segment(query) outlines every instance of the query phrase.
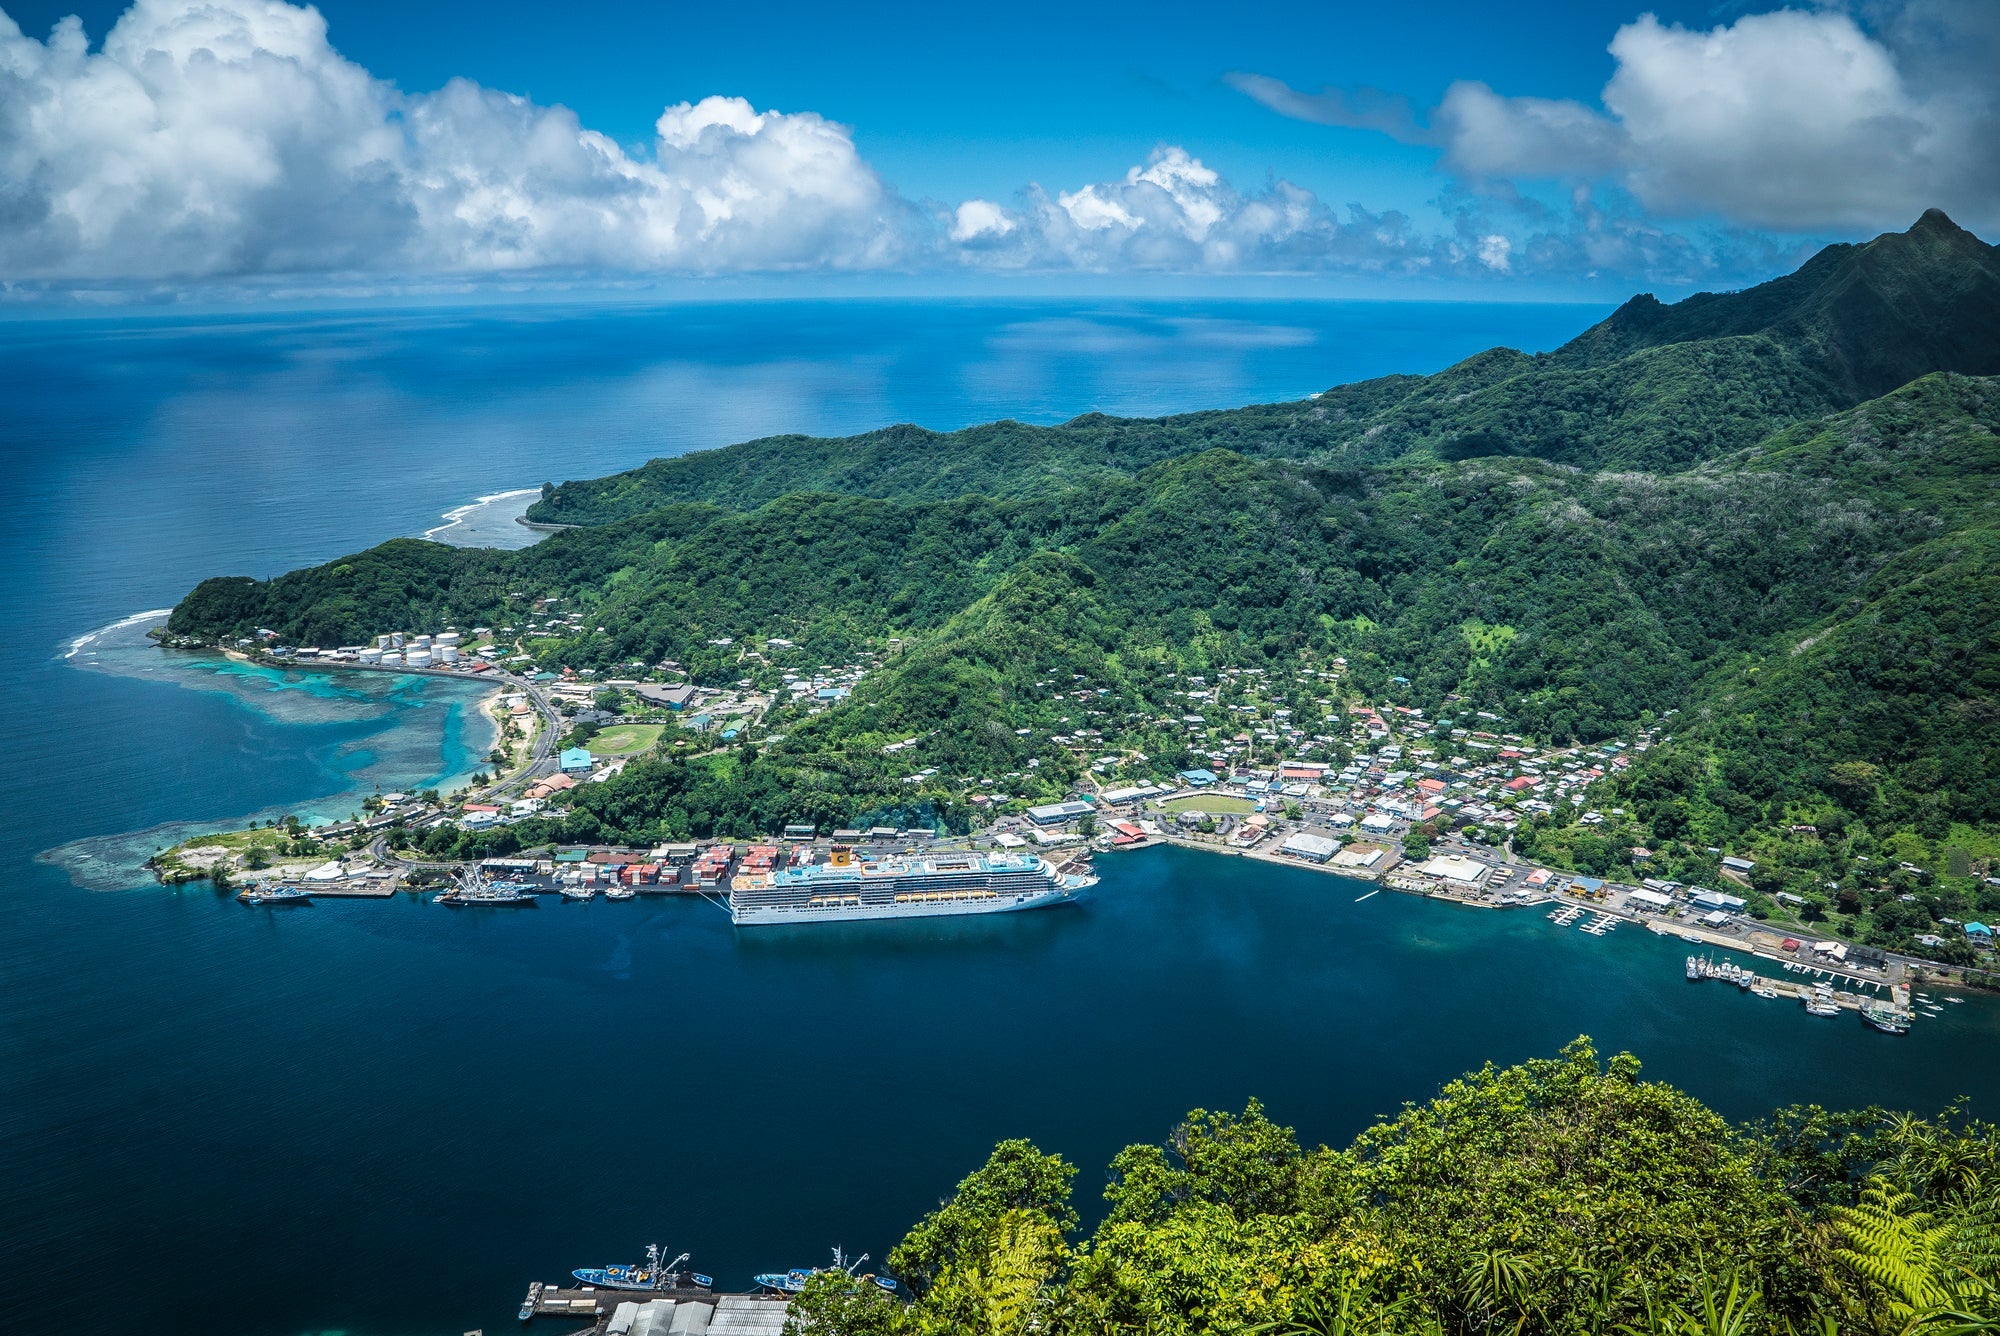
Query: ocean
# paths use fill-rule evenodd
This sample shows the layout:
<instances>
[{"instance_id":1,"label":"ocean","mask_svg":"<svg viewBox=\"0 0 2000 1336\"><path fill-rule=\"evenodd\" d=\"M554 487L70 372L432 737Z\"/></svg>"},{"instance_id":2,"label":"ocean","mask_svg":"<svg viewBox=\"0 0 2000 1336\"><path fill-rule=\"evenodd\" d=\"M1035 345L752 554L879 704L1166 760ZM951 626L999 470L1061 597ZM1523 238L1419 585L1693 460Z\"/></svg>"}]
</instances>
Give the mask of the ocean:
<instances>
[{"instance_id":1,"label":"ocean","mask_svg":"<svg viewBox=\"0 0 2000 1336\"><path fill-rule=\"evenodd\" d=\"M153 848L224 821L349 812L364 794L463 775L488 746L473 687L432 678L270 672L152 648L144 620L208 574L273 574L402 534L512 546L534 537L510 518L534 487L779 430L834 434L908 420L943 429L1000 416L1047 423L1085 412L1158 413L1298 397L1349 379L1436 368L1494 343L1548 349L1602 316L1599 308L1340 303L756 303L0 323L0 462L17 517L0 535L9 595L0 624L0 731L11 781L0 842L0 1152L1 1329L58 1319L38 1297L58 1290L163 1332L427 1334L504 1326L528 1281L638 1256L654 1240L736 1287L754 1271L817 1263L833 1245L879 1257L1001 1137L1026 1136L1077 1161L1085 1216L1117 1147L1160 1137L1190 1107L1238 1108L1253 1095L1310 1142L1336 1143L1482 1061L1519 1061L1586 1033L1741 1119L1795 1100L1935 1109L1959 1094L1992 1117L2000 1006L1978 999L1897 1039L1681 977L1684 946L1626 928L1597 940L1532 914L1453 909L1313 872L1170 849L1104 857L1095 898L1074 909L970 921L739 931L703 903L547 904L511 915L449 912L405 899L253 912L199 884L161 889L138 866Z\"/></svg>"}]
</instances>

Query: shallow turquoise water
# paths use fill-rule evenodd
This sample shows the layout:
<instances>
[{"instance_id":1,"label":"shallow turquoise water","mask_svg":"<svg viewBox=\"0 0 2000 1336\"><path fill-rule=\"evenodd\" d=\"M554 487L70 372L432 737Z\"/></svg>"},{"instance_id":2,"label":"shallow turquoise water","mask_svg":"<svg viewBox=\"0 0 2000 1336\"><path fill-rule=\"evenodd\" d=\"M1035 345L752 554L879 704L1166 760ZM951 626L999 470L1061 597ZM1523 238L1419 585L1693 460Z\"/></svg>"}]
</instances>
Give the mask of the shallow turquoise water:
<instances>
[{"instance_id":1,"label":"shallow turquoise water","mask_svg":"<svg viewBox=\"0 0 2000 1336\"><path fill-rule=\"evenodd\" d=\"M27 1306L33 1286L79 1286L164 1332L430 1332L503 1327L524 1284L668 1243L733 1285L755 1270L817 1261L833 1243L878 1255L1001 1136L1028 1135L1077 1159L1086 1209L1108 1156L1195 1105L1238 1106L1253 1093L1309 1139L1336 1142L1481 1060L1516 1061L1587 1031L1740 1118L1797 1098L1933 1108L1961 1092L1992 1115L1998 1007L1968 1003L1900 1041L1681 977L1682 946L1623 929L1601 941L1526 915L1451 909L1316 874L1168 850L1105 859L1099 896L1078 910L941 924L739 932L703 903L551 904L509 915L457 914L404 900L251 912L198 886L163 891L134 870L155 845L225 817L349 811L360 794L461 773L483 749L470 688L423 677L275 674L157 652L130 627L78 647L79 637L220 572L268 574L399 534L421 533L476 497L768 430L847 431L907 418L942 427L1009 413L1045 422L1090 409L1166 411L1293 396L1355 376L1433 367L1493 342L1550 347L1598 313L1560 308L1391 308L1273 303L1170 307L773 304L672 309L0 326L0 469L17 517L0 535L10 598L0 622L0 737L12 781L0 846L0 1133L2 1330L52 1318Z\"/></svg>"}]
</instances>

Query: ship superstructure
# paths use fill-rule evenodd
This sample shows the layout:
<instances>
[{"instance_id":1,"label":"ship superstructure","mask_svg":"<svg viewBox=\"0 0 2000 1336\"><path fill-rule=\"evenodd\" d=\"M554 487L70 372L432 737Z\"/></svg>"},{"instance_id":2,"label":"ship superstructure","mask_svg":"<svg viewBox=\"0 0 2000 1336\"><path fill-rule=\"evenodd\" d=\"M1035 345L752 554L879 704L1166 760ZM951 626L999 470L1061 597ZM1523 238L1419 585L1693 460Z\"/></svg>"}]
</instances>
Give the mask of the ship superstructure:
<instances>
[{"instance_id":1,"label":"ship superstructure","mask_svg":"<svg viewBox=\"0 0 2000 1336\"><path fill-rule=\"evenodd\" d=\"M1030 854L958 852L876 859L858 858L850 847L835 845L827 862L738 876L732 883L727 903L735 924L752 925L928 917L1017 911L1051 906L1075 901L1097 880L1094 876L1062 872L1046 860Z\"/></svg>"}]
</instances>

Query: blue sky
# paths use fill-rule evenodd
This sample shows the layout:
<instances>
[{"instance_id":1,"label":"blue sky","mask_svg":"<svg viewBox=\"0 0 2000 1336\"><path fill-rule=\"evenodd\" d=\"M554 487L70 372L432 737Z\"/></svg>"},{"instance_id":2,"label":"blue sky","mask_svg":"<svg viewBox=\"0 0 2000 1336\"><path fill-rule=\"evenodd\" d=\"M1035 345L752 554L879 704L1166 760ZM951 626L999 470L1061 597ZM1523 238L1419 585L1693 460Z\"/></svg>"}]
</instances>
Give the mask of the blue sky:
<instances>
[{"instance_id":1,"label":"blue sky","mask_svg":"<svg viewBox=\"0 0 2000 1336\"><path fill-rule=\"evenodd\" d=\"M1732 285L1788 266L1816 245L1904 226L1934 203L1989 235L2000 214L2000 143L1990 73L2000 65L2000 7L1983 0L1860 0L1849 6L1541 4L1198 5L824 6L325 0L316 13L271 0L138 0L137 4L0 2L20 31L1 40L0 121L0 277L21 292L167 293L188 284L271 286L750 280L770 286L1121 288L1192 279L1211 292L1308 285L1313 291L1540 297Z\"/></svg>"}]
</instances>

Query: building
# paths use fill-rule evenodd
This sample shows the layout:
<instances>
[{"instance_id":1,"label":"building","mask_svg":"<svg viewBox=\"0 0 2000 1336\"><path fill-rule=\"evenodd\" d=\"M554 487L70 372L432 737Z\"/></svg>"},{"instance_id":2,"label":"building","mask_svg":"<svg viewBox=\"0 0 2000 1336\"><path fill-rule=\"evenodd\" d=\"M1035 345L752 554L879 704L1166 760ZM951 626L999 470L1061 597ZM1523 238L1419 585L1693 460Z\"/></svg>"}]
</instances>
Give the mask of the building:
<instances>
[{"instance_id":1,"label":"building","mask_svg":"<svg viewBox=\"0 0 2000 1336\"><path fill-rule=\"evenodd\" d=\"M790 841L809 841L816 837L816 827L810 823L793 823L783 826L783 837Z\"/></svg>"},{"instance_id":2,"label":"building","mask_svg":"<svg viewBox=\"0 0 2000 1336\"><path fill-rule=\"evenodd\" d=\"M1441 856L1431 858L1415 868L1418 873L1465 886L1476 886L1488 876L1490 870L1487 865L1462 855Z\"/></svg>"},{"instance_id":3,"label":"building","mask_svg":"<svg viewBox=\"0 0 2000 1336\"><path fill-rule=\"evenodd\" d=\"M694 699L696 688L690 684L683 684L667 686L652 684L642 684L633 689L640 699L652 704L661 705L677 711L686 708Z\"/></svg>"},{"instance_id":4,"label":"building","mask_svg":"<svg viewBox=\"0 0 2000 1336\"><path fill-rule=\"evenodd\" d=\"M1040 805L1029 808L1026 813L1028 819L1038 825L1056 825L1093 813L1095 809L1091 803L1078 800Z\"/></svg>"},{"instance_id":5,"label":"building","mask_svg":"<svg viewBox=\"0 0 2000 1336\"><path fill-rule=\"evenodd\" d=\"M1692 903L1705 909L1733 912L1743 909L1747 902L1742 898L1708 889L1697 889L1689 898Z\"/></svg>"},{"instance_id":6,"label":"building","mask_svg":"<svg viewBox=\"0 0 2000 1336\"><path fill-rule=\"evenodd\" d=\"M1330 865L1337 867L1361 869L1374 869L1384 857L1384 850L1377 848L1343 849L1331 856L1328 861Z\"/></svg>"},{"instance_id":7,"label":"building","mask_svg":"<svg viewBox=\"0 0 2000 1336\"><path fill-rule=\"evenodd\" d=\"M593 757L586 748L571 748L561 752L559 759L559 768L565 776L587 775L593 767Z\"/></svg>"},{"instance_id":8,"label":"building","mask_svg":"<svg viewBox=\"0 0 2000 1336\"><path fill-rule=\"evenodd\" d=\"M1214 773L1206 769L1192 769L1179 772L1179 777L1193 787L1205 787L1217 783L1217 777Z\"/></svg>"},{"instance_id":9,"label":"building","mask_svg":"<svg viewBox=\"0 0 2000 1336\"><path fill-rule=\"evenodd\" d=\"M1280 853L1318 864L1325 864L1340 851L1341 845L1338 840L1308 833L1297 833L1286 838L1278 848Z\"/></svg>"},{"instance_id":10,"label":"building","mask_svg":"<svg viewBox=\"0 0 2000 1336\"><path fill-rule=\"evenodd\" d=\"M1627 893L1627 901L1655 911L1664 911L1672 905L1672 897L1661 892L1640 888Z\"/></svg>"}]
</instances>

